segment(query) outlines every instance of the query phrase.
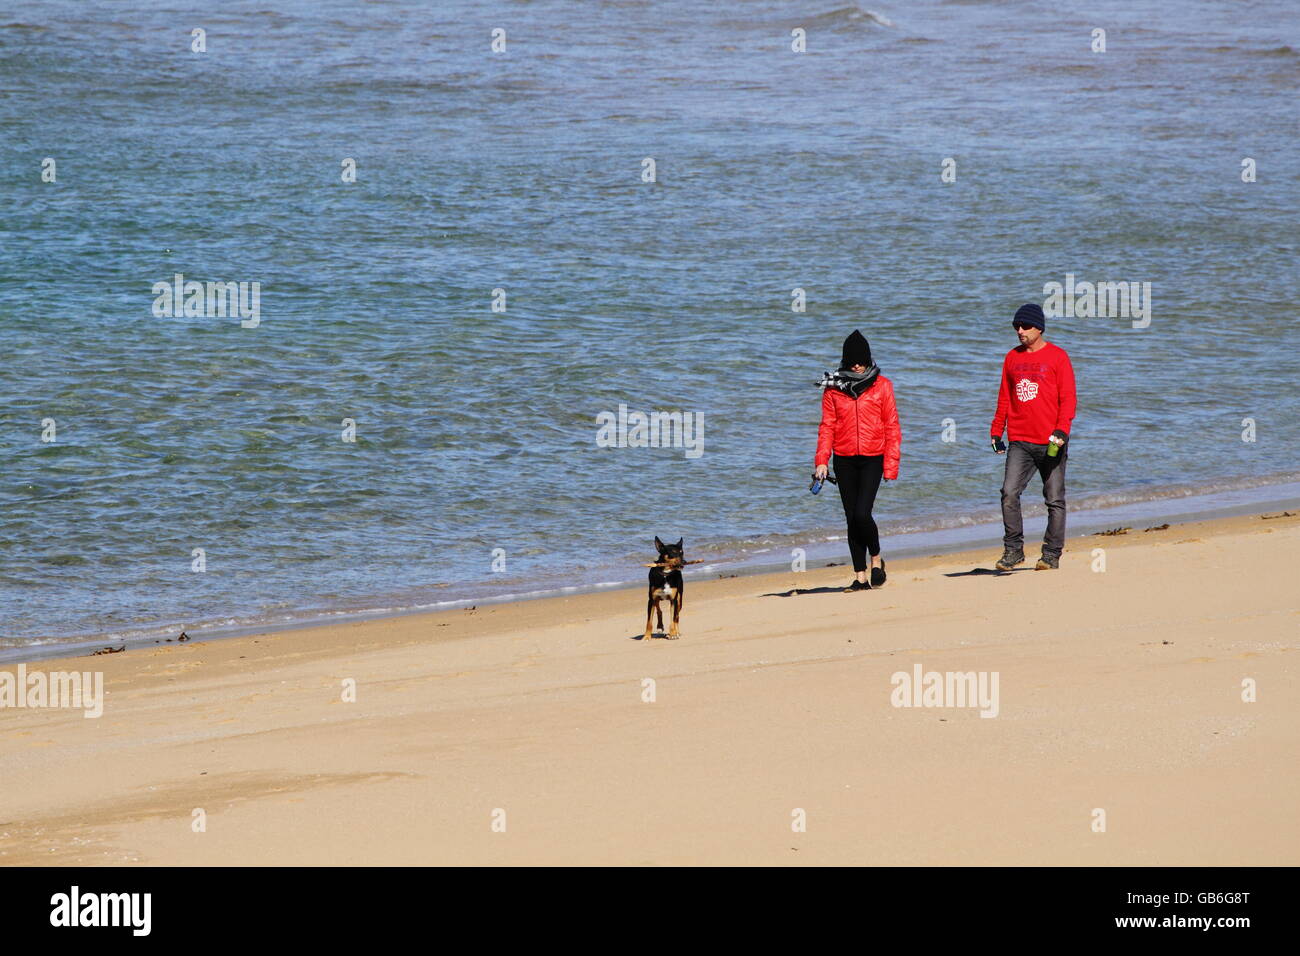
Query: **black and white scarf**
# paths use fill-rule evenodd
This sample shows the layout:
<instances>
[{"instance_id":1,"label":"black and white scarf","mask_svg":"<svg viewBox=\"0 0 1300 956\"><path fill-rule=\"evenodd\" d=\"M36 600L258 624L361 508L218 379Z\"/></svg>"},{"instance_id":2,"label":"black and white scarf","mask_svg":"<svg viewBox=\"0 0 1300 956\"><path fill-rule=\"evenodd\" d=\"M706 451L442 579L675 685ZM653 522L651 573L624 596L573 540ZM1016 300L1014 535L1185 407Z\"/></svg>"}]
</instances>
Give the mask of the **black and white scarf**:
<instances>
[{"instance_id":1,"label":"black and white scarf","mask_svg":"<svg viewBox=\"0 0 1300 956\"><path fill-rule=\"evenodd\" d=\"M822 379L818 384L819 388L835 388L849 395L855 399L872 386L880 372L879 367L874 363L864 372L860 374L855 373L850 370L841 368L833 372L825 372Z\"/></svg>"}]
</instances>

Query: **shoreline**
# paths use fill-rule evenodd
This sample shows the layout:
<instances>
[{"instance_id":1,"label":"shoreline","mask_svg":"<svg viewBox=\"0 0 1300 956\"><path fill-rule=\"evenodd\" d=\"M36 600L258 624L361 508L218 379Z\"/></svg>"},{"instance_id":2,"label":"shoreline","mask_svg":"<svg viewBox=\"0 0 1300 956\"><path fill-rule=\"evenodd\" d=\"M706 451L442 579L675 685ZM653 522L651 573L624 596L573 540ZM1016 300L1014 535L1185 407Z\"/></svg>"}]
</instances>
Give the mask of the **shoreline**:
<instances>
[{"instance_id":1,"label":"shoreline","mask_svg":"<svg viewBox=\"0 0 1300 956\"><path fill-rule=\"evenodd\" d=\"M42 643L0 648L0 669L13 664L90 655L105 648L135 650L165 645L183 630L195 641L221 640L445 612L473 605L498 605L641 588L640 578L523 591L511 590L411 606L291 612L288 619L253 618L244 623L211 627L182 624L152 626L126 638L113 634L47 639ZM1120 503L1093 509L1079 508L1068 515L1067 546L1124 521L1181 523L1253 514L1263 510L1300 510L1300 482L1287 481L1236 486L1209 493L1174 495ZM951 555L966 551L1001 549L1001 521L961 525L924 532L889 533L882 526L882 540L887 546L887 559ZM687 582L702 582L730 577L780 573L790 562L762 556L778 549L774 547L745 556L710 560L698 570L685 572ZM808 567L847 562L846 546L842 534L825 540L809 534L805 547ZM1041 534L1047 520L1040 500L1026 493L1025 510L1026 553Z\"/></svg>"},{"instance_id":2,"label":"shoreline","mask_svg":"<svg viewBox=\"0 0 1300 956\"><path fill-rule=\"evenodd\" d=\"M23 768L27 785L2 797L0 865L47 864L692 864L1300 864L1300 823L1286 809L1300 790L1300 671L1291 580L1300 545L1300 516L1225 518L1087 539L1105 550L1107 573L1092 572L1092 547L1068 549L1059 571L992 574L990 549L892 561L884 589L844 594L844 566L691 582L679 641L640 641L645 601L626 589L151 648L96 658L107 690L102 718L50 707L6 710L0 759ZM1002 697L995 720L968 709L898 709L890 705L890 674L915 668L998 673ZM1111 814L1106 836L1089 830L1091 808ZM791 807L808 811L808 832L790 833ZM490 829L491 814L507 807L509 837ZM1240 698L1245 678L1259 682L1258 703ZM192 811L207 813L207 832L191 831ZM27 665L27 672L59 670L49 661ZM354 681L355 701L340 699L345 681Z\"/></svg>"}]
</instances>

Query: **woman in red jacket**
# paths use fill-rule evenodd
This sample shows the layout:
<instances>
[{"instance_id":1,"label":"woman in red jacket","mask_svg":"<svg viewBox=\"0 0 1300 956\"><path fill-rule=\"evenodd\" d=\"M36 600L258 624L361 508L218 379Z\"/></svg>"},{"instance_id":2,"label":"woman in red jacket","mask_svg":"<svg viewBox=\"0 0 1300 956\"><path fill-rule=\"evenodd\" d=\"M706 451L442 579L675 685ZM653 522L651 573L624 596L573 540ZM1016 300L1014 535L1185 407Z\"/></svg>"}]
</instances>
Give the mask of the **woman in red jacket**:
<instances>
[{"instance_id":1,"label":"woman in red jacket","mask_svg":"<svg viewBox=\"0 0 1300 956\"><path fill-rule=\"evenodd\" d=\"M873 362L868 340L856 329L844 342L840 367L835 373L827 373L822 380L822 416L815 459L815 475L824 480L833 451L834 469L847 521L849 546L856 578L844 591L859 591L882 586L886 580L877 526L871 514L881 480L895 480L898 474L901 433L892 384ZM871 556L870 583L867 578L866 554Z\"/></svg>"}]
</instances>

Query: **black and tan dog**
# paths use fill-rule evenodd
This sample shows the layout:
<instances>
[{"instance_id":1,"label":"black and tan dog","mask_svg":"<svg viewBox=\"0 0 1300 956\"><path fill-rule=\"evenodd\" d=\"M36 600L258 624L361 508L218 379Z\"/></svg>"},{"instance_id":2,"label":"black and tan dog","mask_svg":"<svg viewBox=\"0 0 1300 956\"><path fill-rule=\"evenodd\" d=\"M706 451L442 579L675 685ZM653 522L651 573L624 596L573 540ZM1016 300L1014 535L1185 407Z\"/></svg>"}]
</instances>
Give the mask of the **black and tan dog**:
<instances>
[{"instance_id":1,"label":"black and tan dog","mask_svg":"<svg viewBox=\"0 0 1300 956\"><path fill-rule=\"evenodd\" d=\"M682 538L675 544L663 544L656 535L655 544L659 553L658 561L649 570L647 622L643 639L648 641L652 636L651 622L657 616L658 631L663 631L663 618L660 601L667 600L672 604L672 625L666 636L671 640L679 639L679 619L684 597L684 588L681 568L684 563Z\"/></svg>"}]
</instances>

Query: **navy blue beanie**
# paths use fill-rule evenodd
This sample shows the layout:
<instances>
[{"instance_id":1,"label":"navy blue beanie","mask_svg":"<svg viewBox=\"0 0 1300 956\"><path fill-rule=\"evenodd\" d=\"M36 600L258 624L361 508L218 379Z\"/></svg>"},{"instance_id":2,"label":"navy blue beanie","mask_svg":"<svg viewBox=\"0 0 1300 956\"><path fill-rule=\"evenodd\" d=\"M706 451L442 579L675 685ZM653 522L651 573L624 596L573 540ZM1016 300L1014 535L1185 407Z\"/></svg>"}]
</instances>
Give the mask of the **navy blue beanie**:
<instances>
[{"instance_id":1,"label":"navy blue beanie","mask_svg":"<svg viewBox=\"0 0 1300 956\"><path fill-rule=\"evenodd\" d=\"M1045 315L1040 305L1030 303L1022 305L1016 312L1012 324L1021 324L1037 328L1041 331L1045 331Z\"/></svg>"}]
</instances>

